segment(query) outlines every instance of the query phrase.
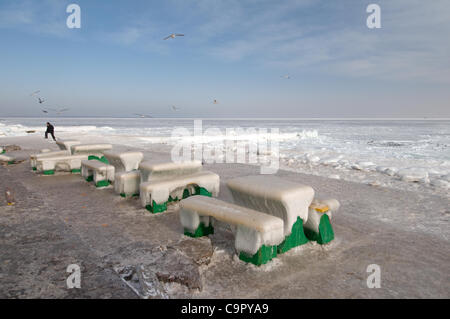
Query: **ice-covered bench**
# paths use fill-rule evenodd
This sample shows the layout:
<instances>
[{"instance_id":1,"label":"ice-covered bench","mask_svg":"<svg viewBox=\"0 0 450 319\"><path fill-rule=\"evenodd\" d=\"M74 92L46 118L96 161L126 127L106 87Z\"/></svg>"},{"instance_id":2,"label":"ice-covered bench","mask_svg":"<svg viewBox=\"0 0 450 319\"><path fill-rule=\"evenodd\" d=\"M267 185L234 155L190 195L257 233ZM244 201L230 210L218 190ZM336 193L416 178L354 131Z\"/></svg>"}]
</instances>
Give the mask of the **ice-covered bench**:
<instances>
[{"instance_id":1,"label":"ice-covered bench","mask_svg":"<svg viewBox=\"0 0 450 319\"><path fill-rule=\"evenodd\" d=\"M97 160L83 160L81 163L81 175L88 181L94 181L95 187L104 187L110 185L114 180L114 170L115 172L114 166L107 164Z\"/></svg>"},{"instance_id":2,"label":"ice-covered bench","mask_svg":"<svg viewBox=\"0 0 450 319\"><path fill-rule=\"evenodd\" d=\"M80 144L76 145L72 145L71 147L71 151L73 155L81 155L81 154L89 156L88 160L95 159L99 160L106 163L107 163L107 161L103 154L104 154L104 152L112 149L112 145L110 144Z\"/></svg>"},{"instance_id":3,"label":"ice-covered bench","mask_svg":"<svg viewBox=\"0 0 450 319\"><path fill-rule=\"evenodd\" d=\"M141 180L140 172L137 170L129 172L120 172L115 174L114 185L114 189L116 193L123 197L135 196L139 196L140 178Z\"/></svg>"},{"instance_id":4,"label":"ice-covered bench","mask_svg":"<svg viewBox=\"0 0 450 319\"><path fill-rule=\"evenodd\" d=\"M180 221L184 229L185 235L193 237L199 237L214 233L214 221L217 220L235 226L235 247L240 259L244 261L259 265L266 263L277 255L277 247L284 239L284 234L283 219L251 209L222 201L217 199L204 196L193 196L181 201Z\"/></svg>"},{"instance_id":5,"label":"ice-covered bench","mask_svg":"<svg viewBox=\"0 0 450 319\"><path fill-rule=\"evenodd\" d=\"M15 157L7 155L0 155L0 163L5 164L14 164L15 162Z\"/></svg>"},{"instance_id":6,"label":"ice-covered bench","mask_svg":"<svg viewBox=\"0 0 450 319\"><path fill-rule=\"evenodd\" d=\"M217 174L207 171L200 171L192 174L176 176L145 182L140 184L140 195L142 206L147 208L151 213L156 213L165 211L169 202L180 200L195 195L214 196L214 197L218 196L220 184L220 178Z\"/></svg>"},{"instance_id":7,"label":"ice-covered bench","mask_svg":"<svg viewBox=\"0 0 450 319\"><path fill-rule=\"evenodd\" d=\"M308 209L314 197L314 189L308 186L292 182L270 175L258 175L254 176L239 177L228 181L227 185L231 191L233 197L236 204L240 205L278 217L282 218L284 222L284 233L285 239L278 247L278 253L283 253L294 247L304 244L309 241L304 233L304 225L308 218Z\"/></svg>"},{"instance_id":8,"label":"ice-covered bench","mask_svg":"<svg viewBox=\"0 0 450 319\"><path fill-rule=\"evenodd\" d=\"M336 212L340 206L339 202L335 199L326 199L324 200L314 199L310 206L309 205L308 219L304 225L305 234L309 240L313 240L320 244L326 244L334 239L334 232L330 221L332 217L332 212Z\"/></svg>"},{"instance_id":9,"label":"ice-covered bench","mask_svg":"<svg viewBox=\"0 0 450 319\"><path fill-rule=\"evenodd\" d=\"M138 169L139 165L143 158L143 153L131 151L127 152L121 152L105 151L104 155L108 162L115 167L115 175L114 186L115 192L119 194L123 197L132 196L139 196L140 172L136 169Z\"/></svg>"},{"instance_id":10,"label":"ice-covered bench","mask_svg":"<svg viewBox=\"0 0 450 319\"><path fill-rule=\"evenodd\" d=\"M140 162L139 169L141 172L141 182L148 182L154 180L170 178L178 176L186 175L191 174L198 172L202 170L202 163L199 161L172 162L156 163L149 161Z\"/></svg>"},{"instance_id":11,"label":"ice-covered bench","mask_svg":"<svg viewBox=\"0 0 450 319\"><path fill-rule=\"evenodd\" d=\"M70 153L71 151L71 146L81 144L81 142L76 140L62 140L58 139L56 142L57 146L61 149L59 150L68 150Z\"/></svg>"},{"instance_id":12,"label":"ice-covered bench","mask_svg":"<svg viewBox=\"0 0 450 319\"><path fill-rule=\"evenodd\" d=\"M114 165L116 172L120 172L124 171L127 172L138 169L141 162L143 158L143 153L134 151L122 152L109 151L105 151L103 154L108 161L110 165Z\"/></svg>"},{"instance_id":13,"label":"ice-covered bench","mask_svg":"<svg viewBox=\"0 0 450 319\"><path fill-rule=\"evenodd\" d=\"M71 154L70 150L62 150L60 151L46 151L36 154L34 154L30 155L30 163L33 170L36 170L36 160L40 158L50 157L61 156L70 156Z\"/></svg>"},{"instance_id":14,"label":"ice-covered bench","mask_svg":"<svg viewBox=\"0 0 450 319\"><path fill-rule=\"evenodd\" d=\"M88 155L68 155L64 156L57 156L37 158L36 161L36 171L41 172L46 175L54 175L55 170L62 171L68 171L74 173L80 172L81 166L81 160L88 160Z\"/></svg>"}]
</instances>

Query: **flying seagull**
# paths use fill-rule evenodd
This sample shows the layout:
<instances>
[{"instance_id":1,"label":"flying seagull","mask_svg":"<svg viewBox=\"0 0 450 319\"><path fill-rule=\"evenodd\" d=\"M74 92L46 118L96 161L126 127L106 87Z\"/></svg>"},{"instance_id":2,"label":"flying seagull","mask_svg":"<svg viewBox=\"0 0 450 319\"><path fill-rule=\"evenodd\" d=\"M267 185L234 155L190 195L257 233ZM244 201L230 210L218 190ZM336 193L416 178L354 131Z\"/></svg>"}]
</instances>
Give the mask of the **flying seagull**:
<instances>
[{"instance_id":1,"label":"flying seagull","mask_svg":"<svg viewBox=\"0 0 450 319\"><path fill-rule=\"evenodd\" d=\"M134 115L136 115L140 117L141 118L152 118L152 116L142 114L138 113L134 113Z\"/></svg>"},{"instance_id":2,"label":"flying seagull","mask_svg":"<svg viewBox=\"0 0 450 319\"><path fill-rule=\"evenodd\" d=\"M49 110L56 112L57 115L59 115L63 112L70 110L69 108L61 108L57 109L51 108L46 108Z\"/></svg>"},{"instance_id":3,"label":"flying seagull","mask_svg":"<svg viewBox=\"0 0 450 319\"><path fill-rule=\"evenodd\" d=\"M180 36L184 36L184 34L172 34L168 36L163 39L164 40L170 39L170 38L174 39L176 37Z\"/></svg>"},{"instance_id":4,"label":"flying seagull","mask_svg":"<svg viewBox=\"0 0 450 319\"><path fill-rule=\"evenodd\" d=\"M219 103L215 98L213 102L214 104L218 104Z\"/></svg>"},{"instance_id":5,"label":"flying seagull","mask_svg":"<svg viewBox=\"0 0 450 319\"><path fill-rule=\"evenodd\" d=\"M290 79L290 75L286 74L288 75L284 75L280 77L287 79Z\"/></svg>"},{"instance_id":6,"label":"flying seagull","mask_svg":"<svg viewBox=\"0 0 450 319\"><path fill-rule=\"evenodd\" d=\"M179 108L173 105L170 107L175 111L179 110Z\"/></svg>"},{"instance_id":7,"label":"flying seagull","mask_svg":"<svg viewBox=\"0 0 450 319\"><path fill-rule=\"evenodd\" d=\"M44 109L41 111L44 113L48 113L48 111Z\"/></svg>"},{"instance_id":8,"label":"flying seagull","mask_svg":"<svg viewBox=\"0 0 450 319\"><path fill-rule=\"evenodd\" d=\"M38 90L30 94L30 96L33 96L41 92L39 91L41 90Z\"/></svg>"},{"instance_id":9,"label":"flying seagull","mask_svg":"<svg viewBox=\"0 0 450 319\"><path fill-rule=\"evenodd\" d=\"M41 105L44 101L45 103L45 100L39 97L38 100L38 101Z\"/></svg>"}]
</instances>

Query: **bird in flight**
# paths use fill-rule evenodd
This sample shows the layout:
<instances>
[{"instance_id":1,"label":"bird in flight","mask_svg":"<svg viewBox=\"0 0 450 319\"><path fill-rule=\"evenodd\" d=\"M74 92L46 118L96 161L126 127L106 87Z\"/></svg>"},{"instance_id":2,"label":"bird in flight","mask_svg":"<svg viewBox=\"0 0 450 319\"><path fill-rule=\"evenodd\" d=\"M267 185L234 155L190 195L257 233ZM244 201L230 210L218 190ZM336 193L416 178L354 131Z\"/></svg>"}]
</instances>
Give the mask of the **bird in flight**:
<instances>
[{"instance_id":1,"label":"bird in flight","mask_svg":"<svg viewBox=\"0 0 450 319\"><path fill-rule=\"evenodd\" d=\"M49 110L56 112L57 115L61 115L60 114L69 110L71 109L67 108L61 108L57 109L51 108L46 108ZM47 112L48 114L48 111Z\"/></svg>"},{"instance_id":2,"label":"bird in flight","mask_svg":"<svg viewBox=\"0 0 450 319\"><path fill-rule=\"evenodd\" d=\"M175 111L179 110L179 108L173 105L170 107Z\"/></svg>"},{"instance_id":3,"label":"bird in flight","mask_svg":"<svg viewBox=\"0 0 450 319\"><path fill-rule=\"evenodd\" d=\"M170 38L174 39L176 37L180 36L184 36L184 34L172 34L168 36L163 39L164 40L170 39Z\"/></svg>"},{"instance_id":4,"label":"bird in flight","mask_svg":"<svg viewBox=\"0 0 450 319\"><path fill-rule=\"evenodd\" d=\"M214 104L218 104L219 103L215 98L213 102Z\"/></svg>"},{"instance_id":5,"label":"bird in flight","mask_svg":"<svg viewBox=\"0 0 450 319\"><path fill-rule=\"evenodd\" d=\"M44 101L45 103L45 100L39 97L38 100L38 101L41 105Z\"/></svg>"},{"instance_id":6,"label":"bird in flight","mask_svg":"<svg viewBox=\"0 0 450 319\"><path fill-rule=\"evenodd\" d=\"M48 113L48 111L44 109L41 111L44 113Z\"/></svg>"},{"instance_id":7,"label":"bird in flight","mask_svg":"<svg viewBox=\"0 0 450 319\"><path fill-rule=\"evenodd\" d=\"M152 118L152 116L142 114L138 113L134 113L134 115L136 115L140 117L141 118Z\"/></svg>"},{"instance_id":8,"label":"bird in flight","mask_svg":"<svg viewBox=\"0 0 450 319\"><path fill-rule=\"evenodd\" d=\"M33 96L41 92L39 91L41 90L38 90L30 94L30 96Z\"/></svg>"},{"instance_id":9,"label":"bird in flight","mask_svg":"<svg viewBox=\"0 0 450 319\"><path fill-rule=\"evenodd\" d=\"M287 79L290 79L290 75L286 74L288 75L284 75L280 77Z\"/></svg>"}]
</instances>

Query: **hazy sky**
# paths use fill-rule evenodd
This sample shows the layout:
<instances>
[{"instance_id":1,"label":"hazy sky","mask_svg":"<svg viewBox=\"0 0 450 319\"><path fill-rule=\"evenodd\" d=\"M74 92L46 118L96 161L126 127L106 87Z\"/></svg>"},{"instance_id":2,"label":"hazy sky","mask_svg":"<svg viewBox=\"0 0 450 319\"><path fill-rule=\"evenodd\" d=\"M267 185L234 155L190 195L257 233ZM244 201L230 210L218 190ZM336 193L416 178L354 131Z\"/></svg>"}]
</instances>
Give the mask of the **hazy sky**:
<instances>
[{"instance_id":1,"label":"hazy sky","mask_svg":"<svg viewBox=\"0 0 450 319\"><path fill-rule=\"evenodd\" d=\"M40 89L48 107L70 107L69 116L131 116L136 113L167 117L450 117L450 0L369 0L222 0L132 0L128 1L98 0L45 0L39 1L1 0L0 5L0 116L42 116L40 105L28 94ZM68 29L66 8L71 2L81 6L81 29ZM381 29L368 29L366 8L371 2L381 6ZM164 37L172 33L185 33L184 37L163 41ZM179 111L173 112L171 105L179 107ZM289 73L290 79L282 78Z\"/></svg>"}]
</instances>

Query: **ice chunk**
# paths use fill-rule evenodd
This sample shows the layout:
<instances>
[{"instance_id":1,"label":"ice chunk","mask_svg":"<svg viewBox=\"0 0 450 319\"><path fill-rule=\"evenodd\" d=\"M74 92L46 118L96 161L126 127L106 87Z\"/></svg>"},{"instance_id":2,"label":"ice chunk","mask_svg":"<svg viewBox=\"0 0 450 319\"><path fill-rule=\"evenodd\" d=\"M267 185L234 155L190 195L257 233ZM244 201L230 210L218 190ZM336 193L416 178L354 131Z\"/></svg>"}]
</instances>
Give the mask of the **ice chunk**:
<instances>
[{"instance_id":1,"label":"ice chunk","mask_svg":"<svg viewBox=\"0 0 450 319\"><path fill-rule=\"evenodd\" d=\"M405 168L407 169L402 169L397 172L397 175L401 180L409 182L417 182L430 183L429 178L427 170L423 168Z\"/></svg>"}]
</instances>

